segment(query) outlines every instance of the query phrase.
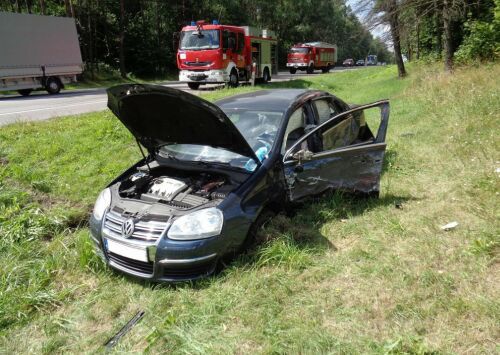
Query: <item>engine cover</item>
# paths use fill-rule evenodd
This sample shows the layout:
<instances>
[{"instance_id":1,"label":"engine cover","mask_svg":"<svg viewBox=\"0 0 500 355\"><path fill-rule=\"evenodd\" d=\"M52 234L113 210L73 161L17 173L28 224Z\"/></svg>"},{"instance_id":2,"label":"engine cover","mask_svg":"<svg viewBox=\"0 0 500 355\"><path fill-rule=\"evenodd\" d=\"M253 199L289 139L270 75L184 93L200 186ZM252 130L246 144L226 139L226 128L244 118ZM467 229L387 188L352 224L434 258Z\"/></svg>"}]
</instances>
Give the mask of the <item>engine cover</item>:
<instances>
[{"instance_id":1,"label":"engine cover","mask_svg":"<svg viewBox=\"0 0 500 355\"><path fill-rule=\"evenodd\" d=\"M179 193L186 189L187 185L182 181L166 177L161 177L153 180L153 181L147 193L153 194L157 196L166 201L171 201Z\"/></svg>"}]
</instances>

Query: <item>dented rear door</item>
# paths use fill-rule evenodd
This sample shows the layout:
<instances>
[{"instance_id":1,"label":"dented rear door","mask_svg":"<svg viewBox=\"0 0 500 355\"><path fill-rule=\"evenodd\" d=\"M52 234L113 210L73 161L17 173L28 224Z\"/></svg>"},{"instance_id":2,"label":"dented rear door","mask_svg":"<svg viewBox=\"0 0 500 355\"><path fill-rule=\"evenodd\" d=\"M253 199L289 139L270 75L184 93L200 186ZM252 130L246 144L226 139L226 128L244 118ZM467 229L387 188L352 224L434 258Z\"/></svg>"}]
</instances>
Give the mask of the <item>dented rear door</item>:
<instances>
[{"instance_id":1,"label":"dented rear door","mask_svg":"<svg viewBox=\"0 0 500 355\"><path fill-rule=\"evenodd\" d=\"M285 153L284 160L284 172L290 200L295 201L308 196L317 195L328 190L340 190L352 192L371 193L377 193L380 189L380 182L386 146L385 140L389 115L389 102L385 100L357 107L349 111L337 115L304 136ZM328 140L325 134L330 130L329 126L336 127L337 122L344 122L343 119L358 115L365 110L376 107L380 108L380 124L375 137L370 132L366 135L367 139L364 141L337 148L323 150L315 153L309 152L302 154L302 158L296 159L298 149L304 150L304 143L310 135L316 135Z\"/></svg>"}]
</instances>

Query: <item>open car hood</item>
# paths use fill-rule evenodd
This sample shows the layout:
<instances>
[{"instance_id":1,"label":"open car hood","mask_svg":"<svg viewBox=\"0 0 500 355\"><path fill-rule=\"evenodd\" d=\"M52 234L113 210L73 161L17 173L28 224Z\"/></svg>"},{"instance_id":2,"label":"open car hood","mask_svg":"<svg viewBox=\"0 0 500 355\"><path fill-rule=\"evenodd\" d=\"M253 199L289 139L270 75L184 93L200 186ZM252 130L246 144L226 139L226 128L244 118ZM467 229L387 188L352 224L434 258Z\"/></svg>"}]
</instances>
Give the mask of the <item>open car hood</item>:
<instances>
[{"instance_id":1,"label":"open car hood","mask_svg":"<svg viewBox=\"0 0 500 355\"><path fill-rule=\"evenodd\" d=\"M167 143L206 145L218 148L223 148L238 154L252 158L260 166L260 161L243 136L219 107L203 99L180 90L156 85L134 84L126 84L112 87L107 90L108 98L108 106L115 115L150 153Z\"/></svg>"}]
</instances>

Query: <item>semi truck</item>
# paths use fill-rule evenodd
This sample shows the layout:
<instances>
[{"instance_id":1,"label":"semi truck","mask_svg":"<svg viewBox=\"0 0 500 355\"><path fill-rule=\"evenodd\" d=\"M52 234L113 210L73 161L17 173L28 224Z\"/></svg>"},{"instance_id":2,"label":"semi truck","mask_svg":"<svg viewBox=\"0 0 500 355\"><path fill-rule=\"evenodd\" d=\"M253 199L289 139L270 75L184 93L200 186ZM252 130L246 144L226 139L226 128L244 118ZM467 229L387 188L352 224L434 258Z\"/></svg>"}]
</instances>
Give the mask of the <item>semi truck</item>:
<instances>
[{"instance_id":1,"label":"semi truck","mask_svg":"<svg viewBox=\"0 0 500 355\"><path fill-rule=\"evenodd\" d=\"M278 73L277 40L275 33L269 30L248 26L221 25L216 20L209 24L204 21L198 21L184 27L178 35L177 64L179 71L179 81L187 83L190 88L194 90L198 89L200 85L224 83L231 87L236 87L241 82L247 82L254 79L259 79L265 82L271 81L272 75Z\"/></svg>"},{"instance_id":2,"label":"semi truck","mask_svg":"<svg viewBox=\"0 0 500 355\"><path fill-rule=\"evenodd\" d=\"M44 89L50 94L57 94L66 83L76 82L78 74L82 74L83 66L76 28L74 19L71 18L0 12L0 91L17 91L24 96L29 95L33 90Z\"/></svg>"},{"instance_id":3,"label":"semi truck","mask_svg":"<svg viewBox=\"0 0 500 355\"><path fill-rule=\"evenodd\" d=\"M316 41L318 42L313 42L296 44L290 48L287 59L287 66L291 74L295 74L298 70L305 71L309 74L311 74L317 69L321 69L323 73L329 72L337 63L337 45Z\"/></svg>"}]
</instances>

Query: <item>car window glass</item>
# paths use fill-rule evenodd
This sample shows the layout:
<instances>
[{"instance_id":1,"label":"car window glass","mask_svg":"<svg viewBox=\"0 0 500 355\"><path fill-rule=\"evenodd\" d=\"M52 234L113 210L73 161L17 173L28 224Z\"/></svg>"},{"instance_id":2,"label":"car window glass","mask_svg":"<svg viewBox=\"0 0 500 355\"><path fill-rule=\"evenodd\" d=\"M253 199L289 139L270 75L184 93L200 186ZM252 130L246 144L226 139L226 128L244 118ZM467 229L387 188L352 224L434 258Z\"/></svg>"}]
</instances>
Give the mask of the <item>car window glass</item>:
<instances>
[{"instance_id":1,"label":"car window glass","mask_svg":"<svg viewBox=\"0 0 500 355\"><path fill-rule=\"evenodd\" d=\"M314 101L314 103L317 113L319 122L318 123L318 124L322 124L328 120L334 115L340 112L334 108L332 104L328 102L328 100L327 100L322 99Z\"/></svg>"},{"instance_id":2,"label":"car window glass","mask_svg":"<svg viewBox=\"0 0 500 355\"><path fill-rule=\"evenodd\" d=\"M284 136L283 144L282 149L282 154L295 143L300 137L304 135L305 121L305 112L304 107L300 107L300 108L293 112L289 120Z\"/></svg>"},{"instance_id":3,"label":"car window glass","mask_svg":"<svg viewBox=\"0 0 500 355\"><path fill-rule=\"evenodd\" d=\"M238 33L238 53L242 53L244 48L244 37L243 33Z\"/></svg>"},{"instance_id":4,"label":"car window glass","mask_svg":"<svg viewBox=\"0 0 500 355\"><path fill-rule=\"evenodd\" d=\"M354 112L342 117L338 120L334 119L331 124L326 124L321 130L320 134L322 142L322 147L323 151L333 150L351 145L361 143L373 139L373 136L366 123L365 116L365 111L376 113L377 109L371 109L367 110Z\"/></svg>"}]
</instances>

